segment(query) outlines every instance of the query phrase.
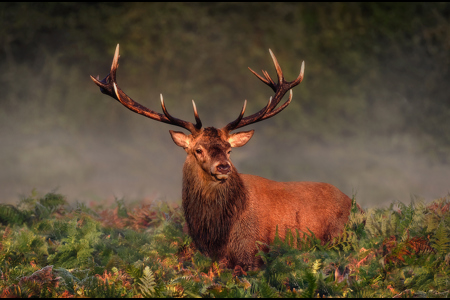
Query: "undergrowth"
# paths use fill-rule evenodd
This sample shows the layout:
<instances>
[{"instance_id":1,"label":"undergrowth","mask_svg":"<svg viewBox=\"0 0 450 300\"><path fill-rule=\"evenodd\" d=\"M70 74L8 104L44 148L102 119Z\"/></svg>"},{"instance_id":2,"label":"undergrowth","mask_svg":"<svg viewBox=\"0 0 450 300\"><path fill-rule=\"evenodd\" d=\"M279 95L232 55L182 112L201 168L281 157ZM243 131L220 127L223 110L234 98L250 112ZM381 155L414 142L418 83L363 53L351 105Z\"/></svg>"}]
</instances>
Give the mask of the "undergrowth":
<instances>
[{"instance_id":1,"label":"undergrowth","mask_svg":"<svg viewBox=\"0 0 450 300\"><path fill-rule=\"evenodd\" d=\"M261 269L247 272L239 268L232 270L200 253L194 248L191 238L183 232L184 220L180 206L160 203L128 205L122 200L116 200L113 208L104 208L100 205L89 207L83 204L68 205L64 196L53 192L42 196L34 192L16 205L0 205L0 297L427 297L448 297L450 289L450 195L426 204L422 201L413 201L408 205L396 202L385 208L359 210L354 200L350 217L343 233L331 242L323 244L311 233L288 232L284 241L278 238L258 254L265 263Z\"/></svg>"}]
</instances>

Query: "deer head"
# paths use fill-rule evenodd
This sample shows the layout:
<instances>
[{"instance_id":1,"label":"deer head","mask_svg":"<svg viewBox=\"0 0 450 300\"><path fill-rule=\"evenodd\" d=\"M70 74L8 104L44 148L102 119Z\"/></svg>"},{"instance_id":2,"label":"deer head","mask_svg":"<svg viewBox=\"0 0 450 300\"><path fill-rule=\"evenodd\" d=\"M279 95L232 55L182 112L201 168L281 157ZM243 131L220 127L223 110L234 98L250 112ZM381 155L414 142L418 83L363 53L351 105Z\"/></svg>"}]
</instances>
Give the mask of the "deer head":
<instances>
[{"instance_id":1,"label":"deer head","mask_svg":"<svg viewBox=\"0 0 450 300\"><path fill-rule=\"evenodd\" d=\"M248 131L231 134L227 134L225 130L209 127L201 130L199 133L187 135L182 132L169 130L175 144L183 148L188 153L188 159L198 164L204 172L204 177L214 181L224 181L228 179L228 175L233 171L233 166L230 159L231 148L240 147L246 144L253 135L254 131Z\"/></svg>"},{"instance_id":2,"label":"deer head","mask_svg":"<svg viewBox=\"0 0 450 300\"><path fill-rule=\"evenodd\" d=\"M168 113L162 95L160 97L163 114L151 110L134 101L119 88L116 81L116 72L118 67L119 51L119 45L117 45L110 72L102 81L91 76L92 80L100 87L101 92L108 95L117 100L130 110L155 120L181 127L189 131L188 135L182 132L169 130L175 144L183 148L187 154L187 160L200 166L204 173L204 178L215 182L225 182L234 169L230 159L231 148L244 146L253 135L254 130L232 133L233 130L267 119L277 114L289 105L292 99L292 88L297 85L303 80L304 72L304 62L302 62L299 76L292 82L285 81L282 71L275 56L269 48L269 51L275 66L279 82L274 82L266 71L262 71L264 78L249 68L252 73L271 88L275 94L269 100L266 106L252 115L243 118L247 103L245 99L243 107L237 119L219 129L213 127L203 128L194 101L192 100L196 124L175 118ZM291 91L288 99L281 107L276 108L287 91Z\"/></svg>"}]
</instances>

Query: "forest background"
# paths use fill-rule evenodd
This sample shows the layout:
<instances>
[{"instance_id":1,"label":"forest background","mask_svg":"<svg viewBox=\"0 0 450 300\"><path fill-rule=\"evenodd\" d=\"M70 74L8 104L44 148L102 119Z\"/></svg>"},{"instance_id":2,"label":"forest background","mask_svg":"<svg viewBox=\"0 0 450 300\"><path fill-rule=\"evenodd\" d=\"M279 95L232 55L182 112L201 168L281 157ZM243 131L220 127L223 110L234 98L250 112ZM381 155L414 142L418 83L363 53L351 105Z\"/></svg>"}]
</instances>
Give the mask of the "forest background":
<instances>
[{"instance_id":1,"label":"forest background","mask_svg":"<svg viewBox=\"0 0 450 300\"><path fill-rule=\"evenodd\" d=\"M172 142L167 130L174 128L132 113L111 98L101 94L88 75L104 77L108 73L116 45L120 43L121 55L118 82L122 89L139 103L160 112L159 93L163 93L169 112L178 118L193 121L191 99L195 100L204 125L221 127L237 117L244 100L248 100L247 115L257 111L267 103L272 91L251 74L247 68L268 70L272 77L276 77L268 49L275 53L288 81L296 78L303 60L306 64L304 81L293 90L294 98L289 107L274 118L251 126L257 132L247 146L234 150L231 158L239 171L279 181L321 181L333 184L365 206L379 206L397 200L408 202L411 195L431 200L446 195L450 189L450 3L444 3L175 3L0 3L0 202L11 202L35 188L42 192L57 189L71 201L90 201L116 197L128 199L146 198L179 201L181 197L181 169L186 153Z\"/></svg>"}]
</instances>

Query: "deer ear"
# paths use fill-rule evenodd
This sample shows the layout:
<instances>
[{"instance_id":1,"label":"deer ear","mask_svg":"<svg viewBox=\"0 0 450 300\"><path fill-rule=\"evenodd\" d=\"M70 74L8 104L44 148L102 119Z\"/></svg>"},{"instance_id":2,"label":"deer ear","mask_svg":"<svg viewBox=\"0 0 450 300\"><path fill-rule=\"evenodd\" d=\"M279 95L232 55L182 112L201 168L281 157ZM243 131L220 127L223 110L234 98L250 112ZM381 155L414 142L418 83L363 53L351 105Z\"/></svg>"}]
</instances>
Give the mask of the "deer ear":
<instances>
[{"instance_id":1,"label":"deer ear","mask_svg":"<svg viewBox=\"0 0 450 300\"><path fill-rule=\"evenodd\" d=\"M175 144L185 149L189 147L190 141L190 137L185 134L182 132L175 131L169 130L170 133L173 140Z\"/></svg>"},{"instance_id":2,"label":"deer ear","mask_svg":"<svg viewBox=\"0 0 450 300\"><path fill-rule=\"evenodd\" d=\"M240 147L245 145L250 139L253 135L254 134L254 130L249 130L251 131L247 131L235 133L229 136L228 141L233 148L236 147Z\"/></svg>"}]
</instances>

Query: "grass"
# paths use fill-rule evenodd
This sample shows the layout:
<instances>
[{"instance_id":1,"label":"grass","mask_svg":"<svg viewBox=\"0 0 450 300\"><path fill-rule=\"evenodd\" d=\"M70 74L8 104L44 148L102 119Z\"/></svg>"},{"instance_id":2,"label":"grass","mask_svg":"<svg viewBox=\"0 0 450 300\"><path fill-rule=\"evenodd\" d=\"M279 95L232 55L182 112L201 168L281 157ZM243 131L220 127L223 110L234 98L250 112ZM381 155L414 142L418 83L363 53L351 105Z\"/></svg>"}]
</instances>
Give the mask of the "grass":
<instances>
[{"instance_id":1,"label":"grass","mask_svg":"<svg viewBox=\"0 0 450 300\"><path fill-rule=\"evenodd\" d=\"M396 203L381 209L369 209L362 214L354 204L347 227L340 237L331 243L323 245L312 234L301 238L294 232L284 241L276 239L267 252L259 253L266 265L259 270L246 272L238 268L231 270L196 251L189 236L183 232L184 219L180 206L160 203L126 205L124 200L116 200L112 208L99 204L92 208L80 203L68 205L64 196L53 192L42 196L34 192L29 196L22 199L15 205L0 204L0 297L427 297L448 297L450 289L450 195L426 204L419 201L408 204Z\"/></svg>"}]
</instances>

